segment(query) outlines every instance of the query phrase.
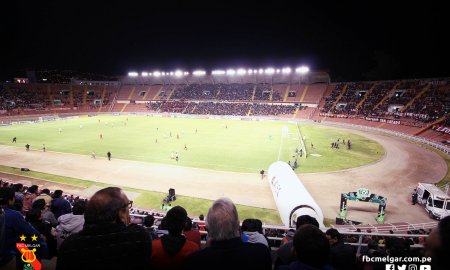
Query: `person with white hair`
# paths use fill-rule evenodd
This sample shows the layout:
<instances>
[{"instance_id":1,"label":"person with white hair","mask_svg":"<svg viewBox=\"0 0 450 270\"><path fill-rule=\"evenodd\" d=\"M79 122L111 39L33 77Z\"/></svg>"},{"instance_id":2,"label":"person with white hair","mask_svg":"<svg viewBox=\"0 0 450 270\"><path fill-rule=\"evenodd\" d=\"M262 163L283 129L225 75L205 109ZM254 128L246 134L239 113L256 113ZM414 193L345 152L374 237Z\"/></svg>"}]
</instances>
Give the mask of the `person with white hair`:
<instances>
[{"instance_id":1,"label":"person with white hair","mask_svg":"<svg viewBox=\"0 0 450 270\"><path fill-rule=\"evenodd\" d=\"M242 242L240 235L239 219L236 207L231 200L224 198L220 198L214 202L208 212L206 219L206 226L208 233L208 242L207 247L192 254L186 258L183 268L188 269L246 269L272 269L271 256L269 249L265 246Z\"/></svg>"}]
</instances>

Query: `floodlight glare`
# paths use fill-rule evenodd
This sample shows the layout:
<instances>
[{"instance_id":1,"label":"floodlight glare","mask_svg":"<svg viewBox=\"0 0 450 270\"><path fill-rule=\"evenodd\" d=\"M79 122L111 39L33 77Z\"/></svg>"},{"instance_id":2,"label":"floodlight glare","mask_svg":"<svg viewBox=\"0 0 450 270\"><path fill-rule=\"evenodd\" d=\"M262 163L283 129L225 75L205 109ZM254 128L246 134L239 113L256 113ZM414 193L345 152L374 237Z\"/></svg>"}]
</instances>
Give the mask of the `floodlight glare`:
<instances>
[{"instance_id":1,"label":"floodlight glare","mask_svg":"<svg viewBox=\"0 0 450 270\"><path fill-rule=\"evenodd\" d=\"M309 68L305 66L301 66L301 67L296 68L296 73L305 74L309 72Z\"/></svg>"},{"instance_id":2,"label":"floodlight glare","mask_svg":"<svg viewBox=\"0 0 450 270\"><path fill-rule=\"evenodd\" d=\"M280 69L276 69L276 72L277 74L280 73Z\"/></svg>"},{"instance_id":3,"label":"floodlight glare","mask_svg":"<svg viewBox=\"0 0 450 270\"><path fill-rule=\"evenodd\" d=\"M241 68L237 70L237 74L241 76L246 74L246 70Z\"/></svg>"},{"instance_id":4,"label":"floodlight glare","mask_svg":"<svg viewBox=\"0 0 450 270\"><path fill-rule=\"evenodd\" d=\"M287 67L285 68L283 68L282 71L283 74L290 74L291 72L291 68Z\"/></svg>"},{"instance_id":5,"label":"floodlight glare","mask_svg":"<svg viewBox=\"0 0 450 270\"><path fill-rule=\"evenodd\" d=\"M143 77L147 77L148 76L148 72L141 72L141 76Z\"/></svg>"},{"instance_id":6,"label":"floodlight glare","mask_svg":"<svg viewBox=\"0 0 450 270\"><path fill-rule=\"evenodd\" d=\"M137 77L138 75L138 73L136 72L128 72L128 76L131 77Z\"/></svg>"},{"instance_id":7,"label":"floodlight glare","mask_svg":"<svg viewBox=\"0 0 450 270\"><path fill-rule=\"evenodd\" d=\"M236 74L236 71L233 69L228 69L226 72L227 75L232 76Z\"/></svg>"},{"instance_id":8,"label":"floodlight glare","mask_svg":"<svg viewBox=\"0 0 450 270\"><path fill-rule=\"evenodd\" d=\"M178 69L175 73L176 78L177 77L181 77L183 74L183 72L179 70ZM172 75L173 73L174 72L169 73Z\"/></svg>"},{"instance_id":9,"label":"floodlight glare","mask_svg":"<svg viewBox=\"0 0 450 270\"><path fill-rule=\"evenodd\" d=\"M265 71L263 69L259 69L259 74L261 74Z\"/></svg>"},{"instance_id":10,"label":"floodlight glare","mask_svg":"<svg viewBox=\"0 0 450 270\"><path fill-rule=\"evenodd\" d=\"M250 74L254 73L253 72L253 70L249 69L248 69L247 73Z\"/></svg>"},{"instance_id":11,"label":"floodlight glare","mask_svg":"<svg viewBox=\"0 0 450 270\"><path fill-rule=\"evenodd\" d=\"M193 75L196 76L203 76L207 73L205 71L201 70L197 70L193 72Z\"/></svg>"},{"instance_id":12,"label":"floodlight glare","mask_svg":"<svg viewBox=\"0 0 450 270\"><path fill-rule=\"evenodd\" d=\"M265 70L265 74L269 74L269 75L274 73L275 71L276 70L272 68L268 68L266 69Z\"/></svg>"},{"instance_id":13,"label":"floodlight glare","mask_svg":"<svg viewBox=\"0 0 450 270\"><path fill-rule=\"evenodd\" d=\"M153 76L158 77L160 77L161 76L161 72L157 71L154 71L153 74Z\"/></svg>"},{"instance_id":14,"label":"floodlight glare","mask_svg":"<svg viewBox=\"0 0 450 270\"><path fill-rule=\"evenodd\" d=\"M223 70L213 70L212 73L212 75L223 75L227 73Z\"/></svg>"}]
</instances>

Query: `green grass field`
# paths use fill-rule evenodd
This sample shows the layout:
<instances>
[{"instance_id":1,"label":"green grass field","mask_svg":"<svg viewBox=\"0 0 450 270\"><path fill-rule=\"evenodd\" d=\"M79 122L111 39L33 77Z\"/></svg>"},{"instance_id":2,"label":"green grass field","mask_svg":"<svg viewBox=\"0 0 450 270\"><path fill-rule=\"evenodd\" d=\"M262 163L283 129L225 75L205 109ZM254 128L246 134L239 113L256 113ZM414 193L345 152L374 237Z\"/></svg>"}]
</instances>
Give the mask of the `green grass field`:
<instances>
[{"instance_id":1,"label":"green grass field","mask_svg":"<svg viewBox=\"0 0 450 270\"><path fill-rule=\"evenodd\" d=\"M267 169L271 163L281 160L294 162L295 147L301 148L297 124L286 121L269 122L224 120L214 120L131 116L109 116L83 117L58 121L20 125L4 126L0 127L0 144L21 147L28 143L32 149L41 149L44 143L48 151L54 151L90 155L93 150L99 156L105 156L109 150L114 158L171 164L177 164L170 156L174 151L179 153L179 165L217 170L258 173L261 168ZM300 130L307 147L308 159L298 158L299 164L298 172L311 172L332 171L356 167L376 161L384 154L384 150L378 143L346 131L332 128L300 124ZM340 149L331 149L330 144L339 138L351 139L353 145L350 151L342 143ZM11 143L12 137L17 137L17 144ZM314 143L314 150L309 146ZM188 150L184 150L185 144Z\"/></svg>"}]
</instances>

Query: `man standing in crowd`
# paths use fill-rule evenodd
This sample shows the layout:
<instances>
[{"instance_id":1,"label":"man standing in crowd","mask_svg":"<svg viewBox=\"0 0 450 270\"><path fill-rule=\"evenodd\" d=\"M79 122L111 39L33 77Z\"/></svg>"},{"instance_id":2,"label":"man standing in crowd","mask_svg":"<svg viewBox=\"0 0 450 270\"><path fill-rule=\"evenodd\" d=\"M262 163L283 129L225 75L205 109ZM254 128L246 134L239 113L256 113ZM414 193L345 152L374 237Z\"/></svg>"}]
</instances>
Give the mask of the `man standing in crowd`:
<instances>
[{"instance_id":1,"label":"man standing in crowd","mask_svg":"<svg viewBox=\"0 0 450 270\"><path fill-rule=\"evenodd\" d=\"M85 216L85 223L82 231L67 238L61 245L58 256L56 269L62 270L67 269L150 269L150 260L152 252L152 245L150 237L143 227L135 224L130 225L130 217L129 213L132 203L121 189L116 187L109 187L98 191L93 195L86 206Z\"/></svg>"},{"instance_id":2,"label":"man standing in crowd","mask_svg":"<svg viewBox=\"0 0 450 270\"><path fill-rule=\"evenodd\" d=\"M418 197L417 190L418 189L414 189L413 193L411 194L412 204L413 205L415 205L417 202Z\"/></svg>"}]
</instances>

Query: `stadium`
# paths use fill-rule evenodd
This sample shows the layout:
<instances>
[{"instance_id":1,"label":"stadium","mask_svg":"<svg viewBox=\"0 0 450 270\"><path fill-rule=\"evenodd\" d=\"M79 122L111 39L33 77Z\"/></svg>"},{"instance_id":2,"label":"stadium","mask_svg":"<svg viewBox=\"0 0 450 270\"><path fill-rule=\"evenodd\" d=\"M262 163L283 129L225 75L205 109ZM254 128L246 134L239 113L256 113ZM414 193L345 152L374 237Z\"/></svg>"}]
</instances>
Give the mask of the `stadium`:
<instances>
[{"instance_id":1,"label":"stadium","mask_svg":"<svg viewBox=\"0 0 450 270\"><path fill-rule=\"evenodd\" d=\"M352 5L304 3L302 9L286 7L278 3L256 5L247 12L241 7L217 5L217 11L204 12L193 3L172 5L162 10L127 3L102 5L93 3L88 7L49 3L18 4L5 15L7 31L0 30L6 41L4 64L0 68L0 269L401 269L448 269L450 215L450 85L444 42L440 41L440 16L428 17L424 3L422 20L405 19L406 9L395 12L377 7L356 9Z\"/></svg>"},{"instance_id":2,"label":"stadium","mask_svg":"<svg viewBox=\"0 0 450 270\"><path fill-rule=\"evenodd\" d=\"M139 74L131 72L120 81L89 81L73 80L67 84L36 83L24 84L4 84L1 142L3 150L1 165L18 168L26 167L32 171L143 190L161 192L160 199L149 204L139 205L139 195L135 199L139 206L157 209L169 188L175 188L180 196L212 200L218 197L227 196L240 205L264 209L277 210L267 181L259 176L261 169L267 171L271 163L281 160L293 165L296 159L299 164L295 171L324 211L327 220L334 220L338 215L340 194L364 187L388 198L387 222L427 223L431 221L425 211L416 210L405 212L401 210L409 206L411 191L421 182L445 184L447 165L442 156L448 155L446 127L449 85L447 80L433 79L366 82L331 83L328 74L321 72L308 72L306 66L294 69L284 68L214 70L208 75L203 71L143 72ZM349 219L366 223L375 223L373 217L374 207L360 205L352 207L360 211L349 211ZM347 149L347 144L342 144L340 150L329 146L339 139L352 141L352 150ZM269 224L281 224L277 216L259 217ZM205 213L207 207L196 213L196 206L183 205L195 214ZM113 162L104 162L108 151L113 152ZM31 152L26 152L25 144L31 144ZM180 160L175 162L174 153L180 154ZM295 153L298 149L305 153L302 157ZM92 160L92 152L100 158ZM10 142L14 136L18 142Z\"/></svg>"}]
</instances>

